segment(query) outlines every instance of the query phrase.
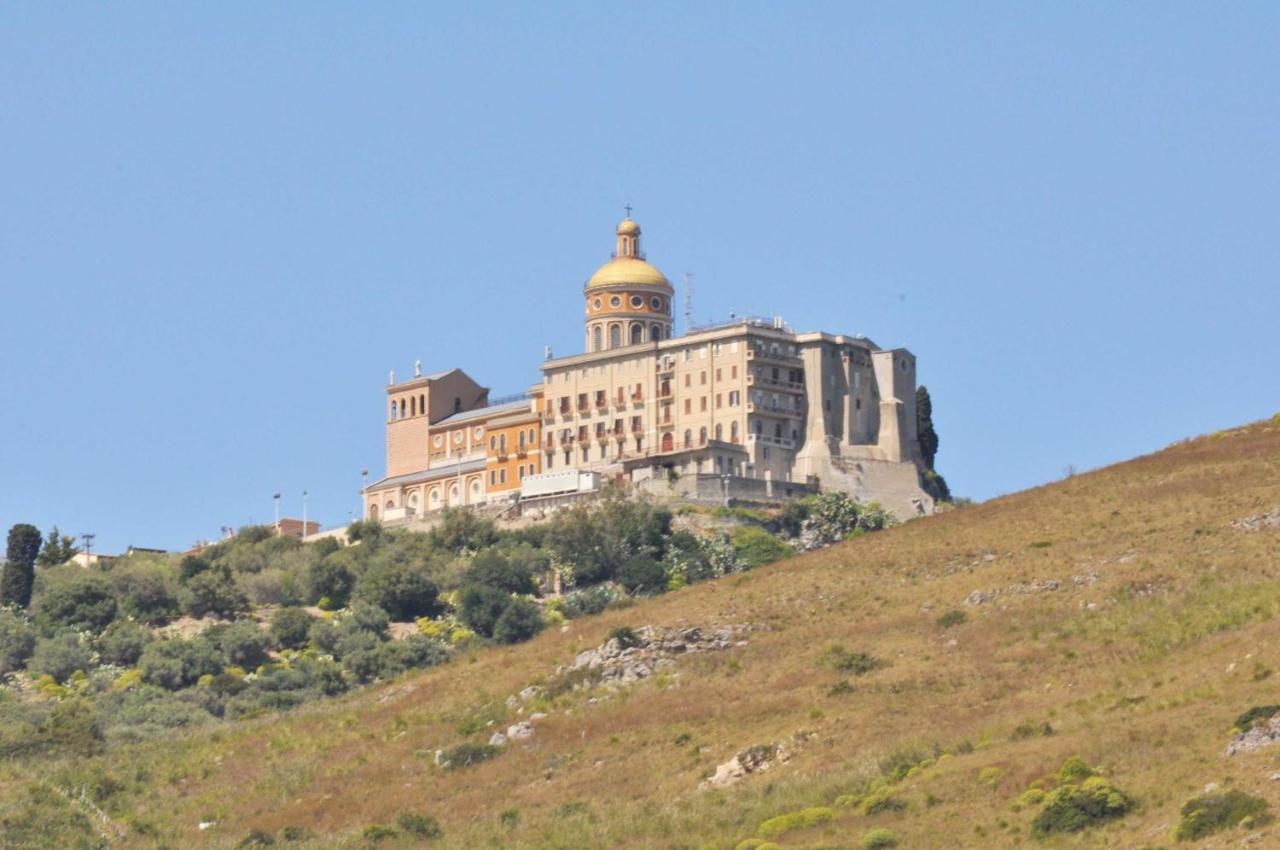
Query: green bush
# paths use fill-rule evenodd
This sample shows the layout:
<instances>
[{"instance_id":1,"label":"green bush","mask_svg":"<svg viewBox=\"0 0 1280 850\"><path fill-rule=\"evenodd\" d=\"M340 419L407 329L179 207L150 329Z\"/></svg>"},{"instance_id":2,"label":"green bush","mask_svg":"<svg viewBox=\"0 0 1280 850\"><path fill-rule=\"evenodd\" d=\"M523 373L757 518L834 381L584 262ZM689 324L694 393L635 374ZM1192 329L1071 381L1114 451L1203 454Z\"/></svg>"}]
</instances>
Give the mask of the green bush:
<instances>
[{"instance_id":1,"label":"green bush","mask_svg":"<svg viewBox=\"0 0 1280 850\"><path fill-rule=\"evenodd\" d=\"M1247 730L1260 721L1268 720L1280 712L1280 705L1262 705L1252 707L1234 720L1234 727L1243 730Z\"/></svg>"},{"instance_id":2,"label":"green bush","mask_svg":"<svg viewBox=\"0 0 1280 850\"><path fill-rule=\"evenodd\" d=\"M898 846L898 836L890 830L881 828L876 828L865 833L861 841L861 847L865 850L884 850Z\"/></svg>"},{"instance_id":3,"label":"green bush","mask_svg":"<svg viewBox=\"0 0 1280 850\"><path fill-rule=\"evenodd\" d=\"M180 587L170 564L153 560L137 560L136 557L123 559L127 562L113 566L110 576L110 582L119 605L119 614L152 625L162 624L177 616L180 610Z\"/></svg>"},{"instance_id":4,"label":"green bush","mask_svg":"<svg viewBox=\"0 0 1280 850\"><path fill-rule=\"evenodd\" d=\"M223 656L228 664L248 670L253 670L268 660L268 651L271 642L269 637L256 620L244 619L235 622L220 631L219 646Z\"/></svg>"},{"instance_id":5,"label":"green bush","mask_svg":"<svg viewBox=\"0 0 1280 850\"><path fill-rule=\"evenodd\" d=\"M445 750L442 754L442 762L447 770L456 770L471 766L493 758L501 753L501 747L487 744L465 742Z\"/></svg>"},{"instance_id":6,"label":"green bush","mask_svg":"<svg viewBox=\"0 0 1280 850\"><path fill-rule=\"evenodd\" d=\"M286 607L278 610L273 614L271 622L271 634L282 648L289 649L299 649L305 646L309 639L309 631L316 618L302 608L294 607Z\"/></svg>"},{"instance_id":7,"label":"green bush","mask_svg":"<svg viewBox=\"0 0 1280 850\"><path fill-rule=\"evenodd\" d=\"M788 832L804 828L808 828L825 823L833 819L834 811L827 807L813 807L773 817L761 823L757 830L757 836L766 839L774 839Z\"/></svg>"},{"instance_id":8,"label":"green bush","mask_svg":"<svg viewBox=\"0 0 1280 850\"><path fill-rule=\"evenodd\" d=\"M96 643L103 662L122 667L130 667L136 664L147 644L155 639L150 630L130 620L114 620L103 632Z\"/></svg>"},{"instance_id":9,"label":"green bush","mask_svg":"<svg viewBox=\"0 0 1280 850\"><path fill-rule=\"evenodd\" d=\"M139 659L138 665L144 681L169 690L175 690L192 685L203 675L212 675L221 671L224 664L222 655L209 641L202 638L189 639L173 638L153 642L144 649Z\"/></svg>"},{"instance_id":10,"label":"green bush","mask_svg":"<svg viewBox=\"0 0 1280 850\"><path fill-rule=\"evenodd\" d=\"M499 589L511 594L533 594L536 590L531 571L527 565L514 561L502 553L493 549L487 549L477 554L473 559L464 576L464 584L475 584Z\"/></svg>"},{"instance_id":11,"label":"green bush","mask_svg":"<svg viewBox=\"0 0 1280 850\"><path fill-rule=\"evenodd\" d=\"M520 596L511 599L496 622L493 629L493 638L500 643L510 644L528 640L538 633L543 627L541 612L536 604Z\"/></svg>"},{"instance_id":12,"label":"green bush","mask_svg":"<svg viewBox=\"0 0 1280 850\"><path fill-rule=\"evenodd\" d=\"M826 663L838 671L850 673L860 676L868 673L884 665L883 661L865 652L848 650L841 645L834 645L824 653L823 658Z\"/></svg>"},{"instance_id":13,"label":"green bush","mask_svg":"<svg viewBox=\"0 0 1280 850\"><path fill-rule=\"evenodd\" d=\"M7 607L0 607L0 676L23 669L35 648L37 640L36 630L23 615Z\"/></svg>"},{"instance_id":14,"label":"green bush","mask_svg":"<svg viewBox=\"0 0 1280 850\"><path fill-rule=\"evenodd\" d=\"M654 558L646 556L635 556L625 561L617 570L617 580L629 593L656 594L666 591L667 579L665 568Z\"/></svg>"},{"instance_id":15,"label":"green bush","mask_svg":"<svg viewBox=\"0 0 1280 850\"><path fill-rule=\"evenodd\" d=\"M1095 771L1081 757L1073 756L1067 759L1060 768L1058 776L1060 782L1065 783L1077 782L1095 775Z\"/></svg>"},{"instance_id":16,"label":"green bush","mask_svg":"<svg viewBox=\"0 0 1280 850\"><path fill-rule=\"evenodd\" d=\"M1132 809L1134 801L1102 777L1092 776L1079 785L1070 784L1064 785L1048 793L1045 797L1043 807L1032 823L1032 832L1040 838L1055 833L1077 832L1106 821L1121 817Z\"/></svg>"},{"instance_id":17,"label":"green bush","mask_svg":"<svg viewBox=\"0 0 1280 850\"><path fill-rule=\"evenodd\" d=\"M34 673L51 676L57 683L63 683L74 673L78 671L89 672L94 666L94 657L92 652L78 634L69 632L39 641L27 667Z\"/></svg>"},{"instance_id":18,"label":"green bush","mask_svg":"<svg viewBox=\"0 0 1280 850\"><path fill-rule=\"evenodd\" d=\"M191 578L187 583L183 601L184 609L193 616L199 618L209 615L230 619L248 610L248 599L236 584L229 569L223 565L203 571Z\"/></svg>"},{"instance_id":19,"label":"green bush","mask_svg":"<svg viewBox=\"0 0 1280 850\"><path fill-rule=\"evenodd\" d=\"M493 637L495 626L512 599L510 594L500 589L483 585L469 584L463 586L458 598L458 615L464 624L473 631L485 637Z\"/></svg>"},{"instance_id":20,"label":"green bush","mask_svg":"<svg viewBox=\"0 0 1280 850\"><path fill-rule=\"evenodd\" d=\"M376 843L388 839L396 837L398 833L394 828L388 826L377 824L367 826L363 831L362 836L367 840Z\"/></svg>"},{"instance_id":21,"label":"green bush","mask_svg":"<svg viewBox=\"0 0 1280 850\"><path fill-rule=\"evenodd\" d=\"M883 787L868 795L862 800L861 809L864 815L873 815L893 811L902 811L906 809L906 803L894 795L892 787Z\"/></svg>"},{"instance_id":22,"label":"green bush","mask_svg":"<svg viewBox=\"0 0 1280 850\"><path fill-rule=\"evenodd\" d=\"M99 633L116 617L117 605L108 580L96 571L87 571L74 565L44 569L38 576L32 604L34 622L47 634L66 629Z\"/></svg>"},{"instance_id":23,"label":"green bush","mask_svg":"<svg viewBox=\"0 0 1280 850\"><path fill-rule=\"evenodd\" d=\"M738 527L729 538L739 560L748 568L762 566L794 555L794 550L789 546L769 533L764 529L754 525Z\"/></svg>"},{"instance_id":24,"label":"green bush","mask_svg":"<svg viewBox=\"0 0 1280 850\"><path fill-rule=\"evenodd\" d=\"M380 561L369 566L356 582L354 598L379 607L397 622L411 621L419 617L435 615L439 610L439 589L430 576L426 565L384 561Z\"/></svg>"},{"instance_id":25,"label":"green bush","mask_svg":"<svg viewBox=\"0 0 1280 850\"><path fill-rule=\"evenodd\" d=\"M436 818L426 815L405 812L400 814L397 820L397 826L404 832L417 838L434 839L443 837L443 830Z\"/></svg>"},{"instance_id":26,"label":"green bush","mask_svg":"<svg viewBox=\"0 0 1280 850\"><path fill-rule=\"evenodd\" d=\"M1262 824L1266 819L1267 801L1242 791L1234 789L1228 791L1203 794L1186 801L1180 812L1180 818L1175 828L1174 837L1178 840L1195 840L1219 831L1243 824L1247 826Z\"/></svg>"},{"instance_id":27,"label":"green bush","mask_svg":"<svg viewBox=\"0 0 1280 850\"><path fill-rule=\"evenodd\" d=\"M964 611L958 610L950 610L937 618L936 624L944 629L963 624L968 620L967 615Z\"/></svg>"}]
</instances>

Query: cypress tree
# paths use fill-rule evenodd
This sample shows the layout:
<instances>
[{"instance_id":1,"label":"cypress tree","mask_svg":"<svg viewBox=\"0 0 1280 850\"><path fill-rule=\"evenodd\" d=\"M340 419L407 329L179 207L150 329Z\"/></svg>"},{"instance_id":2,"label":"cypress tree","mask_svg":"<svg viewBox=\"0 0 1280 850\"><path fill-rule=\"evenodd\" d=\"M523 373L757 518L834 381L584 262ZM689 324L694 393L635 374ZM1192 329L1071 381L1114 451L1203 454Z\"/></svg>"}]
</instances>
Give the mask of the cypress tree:
<instances>
[{"instance_id":1,"label":"cypress tree","mask_svg":"<svg viewBox=\"0 0 1280 850\"><path fill-rule=\"evenodd\" d=\"M933 470L939 439L932 422L932 407L930 395L926 387L922 384L916 391L916 411L918 439L923 458L928 469Z\"/></svg>"},{"instance_id":2,"label":"cypress tree","mask_svg":"<svg viewBox=\"0 0 1280 850\"><path fill-rule=\"evenodd\" d=\"M30 603L34 578L34 567L42 542L41 536L37 528L29 524L21 523L15 525L10 529L7 540L7 559L0 577L0 604L15 605L25 609Z\"/></svg>"}]
</instances>

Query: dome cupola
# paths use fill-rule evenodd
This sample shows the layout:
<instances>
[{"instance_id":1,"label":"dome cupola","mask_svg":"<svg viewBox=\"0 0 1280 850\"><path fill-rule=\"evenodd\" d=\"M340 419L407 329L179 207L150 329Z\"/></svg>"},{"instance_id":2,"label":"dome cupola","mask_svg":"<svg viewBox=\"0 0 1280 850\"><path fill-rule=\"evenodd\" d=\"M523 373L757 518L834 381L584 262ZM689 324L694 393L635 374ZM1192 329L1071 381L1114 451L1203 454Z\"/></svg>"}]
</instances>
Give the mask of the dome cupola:
<instances>
[{"instance_id":1,"label":"dome cupola","mask_svg":"<svg viewBox=\"0 0 1280 850\"><path fill-rule=\"evenodd\" d=\"M589 352L599 351L669 339L672 333L671 302L674 290L667 278L655 267L646 261L640 249L641 227L631 218L628 206L627 217L616 227L616 250L612 259L600 267L587 282L584 291L586 298L586 347Z\"/></svg>"}]
</instances>

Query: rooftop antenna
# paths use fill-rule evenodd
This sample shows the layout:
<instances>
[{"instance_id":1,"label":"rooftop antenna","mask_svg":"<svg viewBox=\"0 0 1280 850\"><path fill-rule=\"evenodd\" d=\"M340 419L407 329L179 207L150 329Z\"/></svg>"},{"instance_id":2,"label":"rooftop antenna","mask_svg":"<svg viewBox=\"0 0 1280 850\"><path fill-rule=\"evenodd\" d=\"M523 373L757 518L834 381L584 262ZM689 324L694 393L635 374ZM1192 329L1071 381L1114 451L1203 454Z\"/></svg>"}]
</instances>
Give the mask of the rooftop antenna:
<instances>
[{"instance_id":1,"label":"rooftop antenna","mask_svg":"<svg viewBox=\"0 0 1280 850\"><path fill-rule=\"evenodd\" d=\"M84 545L84 552L86 556L86 564L89 560L89 557L92 553L92 546L93 542L97 535L93 533L84 533L80 535Z\"/></svg>"},{"instance_id":2,"label":"rooftop antenna","mask_svg":"<svg viewBox=\"0 0 1280 850\"><path fill-rule=\"evenodd\" d=\"M684 306L684 314L686 325L686 334L690 333L692 328L692 300L693 292L692 273L686 272L684 282L685 289Z\"/></svg>"}]
</instances>

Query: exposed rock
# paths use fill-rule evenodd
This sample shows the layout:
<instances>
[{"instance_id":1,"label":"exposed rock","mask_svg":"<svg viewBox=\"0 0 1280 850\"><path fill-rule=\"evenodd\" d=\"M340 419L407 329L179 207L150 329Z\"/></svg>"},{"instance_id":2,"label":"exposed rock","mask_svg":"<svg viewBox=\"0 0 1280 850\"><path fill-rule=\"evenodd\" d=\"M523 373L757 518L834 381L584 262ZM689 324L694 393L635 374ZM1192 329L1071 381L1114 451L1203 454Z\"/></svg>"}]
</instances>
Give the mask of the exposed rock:
<instances>
[{"instance_id":1,"label":"exposed rock","mask_svg":"<svg viewBox=\"0 0 1280 850\"><path fill-rule=\"evenodd\" d=\"M507 742L507 738L502 732L494 732L487 743L491 746L504 746Z\"/></svg>"},{"instance_id":2,"label":"exposed rock","mask_svg":"<svg viewBox=\"0 0 1280 850\"><path fill-rule=\"evenodd\" d=\"M607 686L627 686L649 678L660 669L672 665L677 657L688 654L711 651L719 651L746 645L747 641L739 639L740 635L751 630L751 626L738 624L719 627L705 631L696 627L673 629L645 626L634 631L635 645L625 646L615 637L596 648L583 651L577 655L572 666L557 669L557 674L586 670L598 672L597 680ZM583 679L576 688L590 687L595 682Z\"/></svg>"},{"instance_id":3,"label":"exposed rock","mask_svg":"<svg viewBox=\"0 0 1280 850\"><path fill-rule=\"evenodd\" d=\"M1231 528L1241 531L1252 532L1267 529L1280 529L1280 507L1267 513L1236 519L1229 524Z\"/></svg>"},{"instance_id":4,"label":"exposed rock","mask_svg":"<svg viewBox=\"0 0 1280 850\"><path fill-rule=\"evenodd\" d=\"M526 739L532 736L534 731L531 723L526 721L512 725L507 729L506 734L507 739L513 741Z\"/></svg>"},{"instance_id":5,"label":"exposed rock","mask_svg":"<svg viewBox=\"0 0 1280 850\"><path fill-rule=\"evenodd\" d=\"M971 605L980 605L986 603L991 597L979 590L973 590L965 600L965 603Z\"/></svg>"},{"instance_id":6,"label":"exposed rock","mask_svg":"<svg viewBox=\"0 0 1280 850\"><path fill-rule=\"evenodd\" d=\"M1280 742L1280 715L1275 715L1265 721L1257 723L1249 729L1234 736L1226 749L1225 755L1230 756L1242 753L1248 753Z\"/></svg>"},{"instance_id":7,"label":"exposed rock","mask_svg":"<svg viewBox=\"0 0 1280 850\"><path fill-rule=\"evenodd\" d=\"M775 765L787 762L791 757L791 750L787 741L780 741L770 744L753 746L739 752L733 758L718 766L714 774L700 784L700 788L723 788L734 784L747 775L763 772ZM793 738L795 743L802 744L813 738L813 733L799 732Z\"/></svg>"}]
</instances>

